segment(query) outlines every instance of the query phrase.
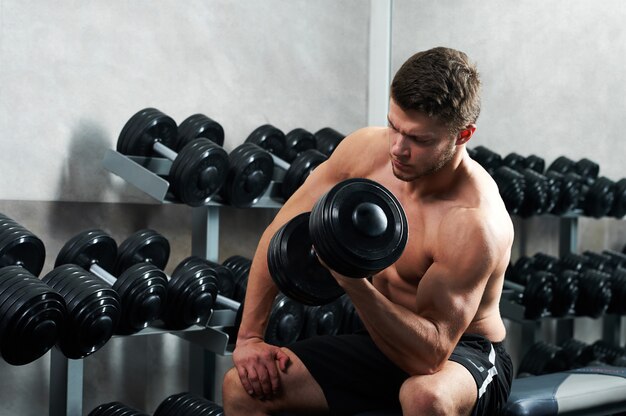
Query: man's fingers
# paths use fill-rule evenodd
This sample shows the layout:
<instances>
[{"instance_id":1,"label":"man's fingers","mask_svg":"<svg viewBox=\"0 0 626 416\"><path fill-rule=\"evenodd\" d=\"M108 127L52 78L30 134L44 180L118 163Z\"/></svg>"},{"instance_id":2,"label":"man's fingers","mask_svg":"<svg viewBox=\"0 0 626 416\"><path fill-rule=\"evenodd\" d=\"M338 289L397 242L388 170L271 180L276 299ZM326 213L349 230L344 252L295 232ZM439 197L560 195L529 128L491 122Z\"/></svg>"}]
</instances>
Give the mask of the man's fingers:
<instances>
[{"instance_id":1,"label":"man's fingers","mask_svg":"<svg viewBox=\"0 0 626 416\"><path fill-rule=\"evenodd\" d=\"M239 375L240 380L244 389L247 393L251 395L255 392L254 391L251 384L248 379L247 372L244 367L240 366L237 366L237 370Z\"/></svg>"},{"instance_id":2,"label":"man's fingers","mask_svg":"<svg viewBox=\"0 0 626 416\"><path fill-rule=\"evenodd\" d=\"M279 350L276 355L276 359L278 363L278 367L280 371L285 372L288 364L290 360L290 357L285 353L281 350Z\"/></svg>"}]
</instances>

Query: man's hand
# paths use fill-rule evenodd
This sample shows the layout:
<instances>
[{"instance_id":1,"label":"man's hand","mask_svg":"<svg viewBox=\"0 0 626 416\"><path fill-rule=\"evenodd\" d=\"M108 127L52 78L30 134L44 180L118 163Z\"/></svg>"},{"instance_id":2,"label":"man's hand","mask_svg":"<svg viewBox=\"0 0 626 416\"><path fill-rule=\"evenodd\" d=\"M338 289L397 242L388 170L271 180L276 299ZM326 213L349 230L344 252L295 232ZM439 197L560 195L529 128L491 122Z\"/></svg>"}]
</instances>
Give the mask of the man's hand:
<instances>
[{"instance_id":1,"label":"man's hand","mask_svg":"<svg viewBox=\"0 0 626 416\"><path fill-rule=\"evenodd\" d=\"M252 338L238 343L233 353L233 361L238 373L244 389L252 396L261 399L270 399L279 393L281 387L280 382L279 371L285 372L290 358L278 347L265 343L261 338Z\"/></svg>"}]
</instances>

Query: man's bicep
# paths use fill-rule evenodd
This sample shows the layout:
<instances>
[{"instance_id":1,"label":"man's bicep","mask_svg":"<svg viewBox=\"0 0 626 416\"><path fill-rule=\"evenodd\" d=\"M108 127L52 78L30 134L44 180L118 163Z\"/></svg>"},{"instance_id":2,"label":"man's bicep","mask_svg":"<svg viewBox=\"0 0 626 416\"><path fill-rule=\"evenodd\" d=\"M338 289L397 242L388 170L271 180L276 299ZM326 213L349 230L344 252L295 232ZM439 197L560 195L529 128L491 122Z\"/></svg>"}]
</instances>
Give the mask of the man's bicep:
<instances>
[{"instance_id":1,"label":"man's bicep","mask_svg":"<svg viewBox=\"0 0 626 416\"><path fill-rule=\"evenodd\" d=\"M465 255L459 255L455 260L437 261L432 264L422 278L418 286L416 302L418 314L426 319L430 320L438 329L441 336L451 344L455 344L474 318L482 299L490 273L490 262L485 262L480 259L473 261L463 258Z\"/></svg>"}]
</instances>

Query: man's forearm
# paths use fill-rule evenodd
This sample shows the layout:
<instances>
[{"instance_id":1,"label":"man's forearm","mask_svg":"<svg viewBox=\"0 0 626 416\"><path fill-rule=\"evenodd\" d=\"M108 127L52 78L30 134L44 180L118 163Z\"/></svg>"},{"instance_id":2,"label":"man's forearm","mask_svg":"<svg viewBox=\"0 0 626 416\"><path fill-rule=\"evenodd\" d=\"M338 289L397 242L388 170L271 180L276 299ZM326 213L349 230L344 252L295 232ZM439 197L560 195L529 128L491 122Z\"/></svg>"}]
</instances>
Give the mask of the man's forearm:
<instances>
[{"instance_id":1,"label":"man's forearm","mask_svg":"<svg viewBox=\"0 0 626 416\"><path fill-rule=\"evenodd\" d=\"M246 296L244 308L244 312L238 333L238 338L237 342L244 341L251 338L258 338L263 339L271 309L278 290L268 273L266 253L269 242L267 235L263 235L259 243L250 272L246 292Z\"/></svg>"},{"instance_id":2,"label":"man's forearm","mask_svg":"<svg viewBox=\"0 0 626 416\"><path fill-rule=\"evenodd\" d=\"M447 357L447 347L442 344L442 338L439 330L434 323L417 315L413 311L392 302L383 295L369 282L365 279L360 279L343 286L350 297L365 326L375 343L387 357L402 369L411 375L422 374L431 374L437 371Z\"/></svg>"}]
</instances>

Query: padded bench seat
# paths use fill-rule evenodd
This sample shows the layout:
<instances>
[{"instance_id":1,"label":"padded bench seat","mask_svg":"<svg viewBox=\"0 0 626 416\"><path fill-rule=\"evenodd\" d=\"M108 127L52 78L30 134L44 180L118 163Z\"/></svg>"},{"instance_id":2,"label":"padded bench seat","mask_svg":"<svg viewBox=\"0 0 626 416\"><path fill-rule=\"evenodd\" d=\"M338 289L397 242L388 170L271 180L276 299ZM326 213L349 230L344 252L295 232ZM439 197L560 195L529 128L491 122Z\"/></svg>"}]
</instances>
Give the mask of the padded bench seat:
<instances>
[{"instance_id":1,"label":"padded bench seat","mask_svg":"<svg viewBox=\"0 0 626 416\"><path fill-rule=\"evenodd\" d=\"M534 416L563 415L573 416L578 415L592 416L596 415L600 416L626 412L626 368L622 367L601 366L597 367L589 367L563 372L523 378L513 380L511 393L503 414L505 416L515 416L530 415Z\"/></svg>"}]
</instances>

